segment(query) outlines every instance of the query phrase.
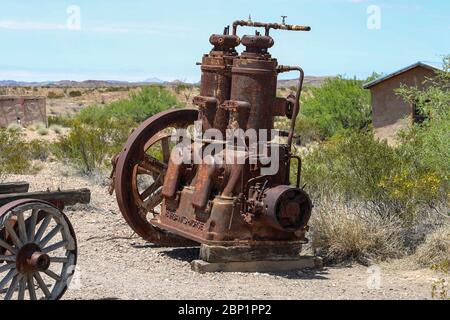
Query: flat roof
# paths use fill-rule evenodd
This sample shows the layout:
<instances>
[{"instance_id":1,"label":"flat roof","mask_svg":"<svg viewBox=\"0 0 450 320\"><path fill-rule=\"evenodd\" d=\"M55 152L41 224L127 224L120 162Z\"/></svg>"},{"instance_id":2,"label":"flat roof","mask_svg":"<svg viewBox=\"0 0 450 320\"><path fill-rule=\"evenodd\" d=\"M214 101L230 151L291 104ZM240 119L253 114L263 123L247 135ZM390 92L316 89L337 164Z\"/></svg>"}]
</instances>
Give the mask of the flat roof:
<instances>
[{"instance_id":1,"label":"flat roof","mask_svg":"<svg viewBox=\"0 0 450 320\"><path fill-rule=\"evenodd\" d=\"M380 83L385 81L396 76L406 72L418 67L421 67L434 71L440 70L439 69L433 66L423 62L418 62L414 64L413 64L395 72L382 77L365 84L364 84L363 88L365 89L369 89L379 84Z\"/></svg>"}]
</instances>

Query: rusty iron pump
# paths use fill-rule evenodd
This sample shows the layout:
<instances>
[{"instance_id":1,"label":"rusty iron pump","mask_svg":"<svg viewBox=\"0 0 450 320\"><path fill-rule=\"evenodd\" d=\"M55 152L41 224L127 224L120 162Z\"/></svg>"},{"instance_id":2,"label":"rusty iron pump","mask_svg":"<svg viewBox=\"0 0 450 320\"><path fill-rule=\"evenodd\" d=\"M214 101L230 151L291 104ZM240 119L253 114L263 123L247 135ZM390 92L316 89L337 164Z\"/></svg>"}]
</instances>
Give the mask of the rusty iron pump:
<instances>
[{"instance_id":1,"label":"rusty iron pump","mask_svg":"<svg viewBox=\"0 0 450 320\"><path fill-rule=\"evenodd\" d=\"M209 245L231 246L305 243L312 206L309 196L301 187L301 159L291 152L296 118L299 112L304 75L302 68L279 65L276 59L270 55L269 50L275 43L270 34L271 29L299 31L310 31L309 27L273 23L269 24L249 21L235 21L231 32L228 26L222 34L212 35L210 39L213 48L209 54L204 55L201 65L202 74L199 95L193 101L198 109L175 109L158 114L149 119L133 132L122 152L114 159L113 184L122 214L134 231L147 240L163 246L180 246L198 243ZM270 174L264 172L268 165L260 156L260 152L252 155L248 137L244 138L244 150L233 145L202 159L199 163L192 161L178 161L182 149L175 145L172 138L174 129L190 129L197 122L201 123L202 135L182 144L196 150L204 150L209 146L226 145L228 141L205 135L211 129L225 137L230 132L255 130L258 145L262 145L266 155L277 154L277 171ZM299 84L296 94L283 98L277 97L277 80L280 73L295 71L300 73ZM290 121L290 131L279 132L281 139L266 141L260 138L260 130L273 130L275 117L287 117ZM241 38L237 35L238 27L264 28L265 34L246 35ZM297 163L296 181L291 186L290 173L293 160ZM245 48L241 55L235 50L241 43ZM238 157L244 161L227 161ZM213 159L224 159L223 163Z\"/></svg>"}]
</instances>

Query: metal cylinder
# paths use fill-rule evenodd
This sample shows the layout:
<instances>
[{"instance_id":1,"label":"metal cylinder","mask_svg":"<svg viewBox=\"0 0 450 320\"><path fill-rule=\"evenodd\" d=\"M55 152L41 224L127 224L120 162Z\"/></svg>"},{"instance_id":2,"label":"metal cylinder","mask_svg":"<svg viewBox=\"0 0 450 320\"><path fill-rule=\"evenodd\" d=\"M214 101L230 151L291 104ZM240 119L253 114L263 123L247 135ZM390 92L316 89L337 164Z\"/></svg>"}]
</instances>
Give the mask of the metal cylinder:
<instances>
[{"instance_id":1,"label":"metal cylinder","mask_svg":"<svg viewBox=\"0 0 450 320\"><path fill-rule=\"evenodd\" d=\"M204 131L212 128L219 129L224 135L228 122L228 113L219 107L223 102L230 99L231 85L231 68L234 60L238 55L235 49L240 43L240 38L232 35L212 35L209 42L214 46L213 50L208 54L204 55L201 66L202 73L201 77L200 94L204 101L208 99L215 99L214 103L203 104L199 103L200 112Z\"/></svg>"},{"instance_id":2,"label":"metal cylinder","mask_svg":"<svg viewBox=\"0 0 450 320\"><path fill-rule=\"evenodd\" d=\"M239 58L234 59L232 71L232 76L231 101L246 102L250 104L250 113L246 128L241 129L273 129L273 107L275 103L277 83L277 73L276 69L278 64L276 59L274 59L267 53L267 49L273 46L273 39L269 37L256 35L258 36L244 36L242 42L247 48Z\"/></svg>"}]
</instances>

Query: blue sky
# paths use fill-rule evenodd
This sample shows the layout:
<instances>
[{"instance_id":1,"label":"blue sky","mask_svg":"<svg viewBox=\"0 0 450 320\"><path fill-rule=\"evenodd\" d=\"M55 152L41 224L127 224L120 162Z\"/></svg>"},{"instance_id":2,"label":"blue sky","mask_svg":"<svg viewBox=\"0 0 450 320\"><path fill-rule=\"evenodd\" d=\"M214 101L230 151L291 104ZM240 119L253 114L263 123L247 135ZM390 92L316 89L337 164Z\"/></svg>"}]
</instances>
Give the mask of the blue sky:
<instances>
[{"instance_id":1,"label":"blue sky","mask_svg":"<svg viewBox=\"0 0 450 320\"><path fill-rule=\"evenodd\" d=\"M127 0L42 0L38 1L22 0L0 0L0 80L12 79L22 81L108 79L138 81L154 77L169 80L178 79L197 82L200 76L199 67L195 65L210 48L208 40L210 34L222 32L224 27L237 19L246 19L250 13L254 21L271 22L281 22L280 15L288 15L287 23L310 25L313 32L303 33L280 31L272 32L276 42L271 52L283 64L302 65L308 75L320 76L342 74L349 76L366 77L374 71L388 73L418 61L439 62L443 54L450 54L450 1L446 0L250 0L243 1L233 0ZM76 12L67 9L74 5L80 9L79 21ZM241 29L240 34L254 32L248 29ZM368 20L377 23L368 29ZM373 11L371 5L379 9L379 14Z\"/></svg>"}]
</instances>

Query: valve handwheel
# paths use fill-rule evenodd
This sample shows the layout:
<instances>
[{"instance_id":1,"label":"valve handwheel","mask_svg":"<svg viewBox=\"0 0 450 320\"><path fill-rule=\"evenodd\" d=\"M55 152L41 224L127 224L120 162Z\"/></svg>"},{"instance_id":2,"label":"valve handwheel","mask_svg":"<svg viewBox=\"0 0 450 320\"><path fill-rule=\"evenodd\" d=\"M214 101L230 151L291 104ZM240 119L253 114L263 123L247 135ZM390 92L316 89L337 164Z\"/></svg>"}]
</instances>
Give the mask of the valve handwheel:
<instances>
[{"instance_id":1,"label":"valve handwheel","mask_svg":"<svg viewBox=\"0 0 450 320\"><path fill-rule=\"evenodd\" d=\"M16 200L0 208L0 300L10 300L14 299L21 300L57 300L61 298L67 289L74 273L77 259L77 245L74 231L68 219L60 210L49 203L37 200Z\"/></svg>"}]
</instances>

